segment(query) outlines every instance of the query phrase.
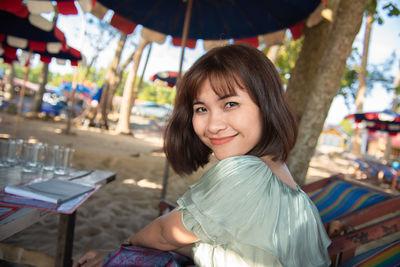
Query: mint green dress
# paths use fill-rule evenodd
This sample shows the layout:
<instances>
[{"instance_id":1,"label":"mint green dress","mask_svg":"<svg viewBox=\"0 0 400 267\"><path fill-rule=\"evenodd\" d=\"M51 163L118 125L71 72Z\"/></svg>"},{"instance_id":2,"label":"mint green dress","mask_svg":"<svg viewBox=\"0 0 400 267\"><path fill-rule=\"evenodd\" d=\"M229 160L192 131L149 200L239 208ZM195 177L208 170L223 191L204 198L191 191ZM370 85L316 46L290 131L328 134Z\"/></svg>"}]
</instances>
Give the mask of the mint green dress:
<instances>
[{"instance_id":1,"label":"mint green dress","mask_svg":"<svg viewBox=\"0 0 400 267\"><path fill-rule=\"evenodd\" d=\"M294 190L273 174L271 170L260 158L252 156L236 156L222 160L207 171L203 176L200 181L193 185L178 201L184 226L189 230L195 233L199 240L193 247L194 260L197 266L214 266L218 267L233 266L299 266L303 267L316 266L330 266L330 260L326 249L330 244L330 240L326 233L317 210L313 203L306 194L297 186L298 190Z\"/></svg>"}]
</instances>

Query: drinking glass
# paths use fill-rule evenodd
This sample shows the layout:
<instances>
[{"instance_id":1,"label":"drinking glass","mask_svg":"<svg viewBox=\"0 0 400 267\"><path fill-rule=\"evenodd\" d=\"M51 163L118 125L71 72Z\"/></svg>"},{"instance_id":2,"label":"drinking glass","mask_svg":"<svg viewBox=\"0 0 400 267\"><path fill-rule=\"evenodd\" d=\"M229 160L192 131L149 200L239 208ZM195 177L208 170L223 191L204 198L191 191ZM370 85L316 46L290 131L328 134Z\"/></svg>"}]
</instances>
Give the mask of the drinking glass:
<instances>
[{"instance_id":1,"label":"drinking glass","mask_svg":"<svg viewBox=\"0 0 400 267\"><path fill-rule=\"evenodd\" d=\"M7 162L8 154L8 140L2 139L0 139L0 167L8 167L9 165L8 160Z\"/></svg>"},{"instance_id":2,"label":"drinking glass","mask_svg":"<svg viewBox=\"0 0 400 267\"><path fill-rule=\"evenodd\" d=\"M55 162L56 152L59 148L58 144L53 146L48 144L44 144L44 155L43 170L46 171L53 171L55 168Z\"/></svg>"},{"instance_id":3,"label":"drinking glass","mask_svg":"<svg viewBox=\"0 0 400 267\"><path fill-rule=\"evenodd\" d=\"M23 143L22 156L22 166L23 164L22 171L25 172L38 172L41 168L43 163L44 157L44 147L43 143L25 143L24 145Z\"/></svg>"},{"instance_id":4,"label":"drinking glass","mask_svg":"<svg viewBox=\"0 0 400 267\"><path fill-rule=\"evenodd\" d=\"M55 168L54 173L57 175L68 175L70 170L70 165L72 160L73 152L74 154L74 149L66 147L62 147L60 146L55 152Z\"/></svg>"},{"instance_id":5,"label":"drinking glass","mask_svg":"<svg viewBox=\"0 0 400 267\"><path fill-rule=\"evenodd\" d=\"M22 139L9 139L8 144L7 160L10 165L15 165L20 163L22 148L23 148L24 140Z\"/></svg>"}]
</instances>

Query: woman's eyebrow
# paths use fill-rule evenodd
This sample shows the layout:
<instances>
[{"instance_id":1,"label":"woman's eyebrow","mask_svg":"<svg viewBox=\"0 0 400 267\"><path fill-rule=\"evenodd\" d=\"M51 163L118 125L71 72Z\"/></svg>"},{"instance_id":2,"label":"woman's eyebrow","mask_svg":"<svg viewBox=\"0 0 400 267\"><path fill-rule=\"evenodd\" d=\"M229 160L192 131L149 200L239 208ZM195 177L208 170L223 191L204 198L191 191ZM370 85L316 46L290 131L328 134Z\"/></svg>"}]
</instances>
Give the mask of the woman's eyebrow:
<instances>
[{"instance_id":1,"label":"woman's eyebrow","mask_svg":"<svg viewBox=\"0 0 400 267\"><path fill-rule=\"evenodd\" d=\"M193 102L193 105L204 105L204 103L200 101L197 101Z\"/></svg>"},{"instance_id":2,"label":"woman's eyebrow","mask_svg":"<svg viewBox=\"0 0 400 267\"><path fill-rule=\"evenodd\" d=\"M220 97L219 98L218 100L224 100L224 99L236 96L238 95L235 93L233 94L227 94Z\"/></svg>"}]
</instances>

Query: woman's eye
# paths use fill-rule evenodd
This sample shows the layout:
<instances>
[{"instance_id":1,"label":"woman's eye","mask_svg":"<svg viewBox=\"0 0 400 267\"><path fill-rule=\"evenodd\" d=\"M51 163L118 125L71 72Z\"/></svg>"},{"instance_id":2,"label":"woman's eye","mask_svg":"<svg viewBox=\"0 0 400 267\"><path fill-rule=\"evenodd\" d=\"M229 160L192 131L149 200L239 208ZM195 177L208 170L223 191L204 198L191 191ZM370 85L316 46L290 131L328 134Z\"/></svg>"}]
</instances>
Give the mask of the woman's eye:
<instances>
[{"instance_id":1,"label":"woman's eye","mask_svg":"<svg viewBox=\"0 0 400 267\"><path fill-rule=\"evenodd\" d=\"M226 108L231 108L236 106L239 104L236 102L227 102L225 105Z\"/></svg>"},{"instance_id":2,"label":"woman's eye","mask_svg":"<svg viewBox=\"0 0 400 267\"><path fill-rule=\"evenodd\" d=\"M194 112L195 110L195 113L202 113L207 111L206 108L202 107L199 107L195 108Z\"/></svg>"}]
</instances>

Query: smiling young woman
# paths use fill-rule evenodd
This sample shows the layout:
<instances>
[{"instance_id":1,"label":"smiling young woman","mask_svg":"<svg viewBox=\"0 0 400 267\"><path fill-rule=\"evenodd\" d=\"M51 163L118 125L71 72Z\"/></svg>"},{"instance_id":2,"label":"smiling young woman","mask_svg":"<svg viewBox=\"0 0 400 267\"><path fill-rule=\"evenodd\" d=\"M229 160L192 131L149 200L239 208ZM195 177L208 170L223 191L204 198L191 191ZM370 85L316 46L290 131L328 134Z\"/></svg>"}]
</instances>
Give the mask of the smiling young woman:
<instances>
[{"instance_id":1,"label":"smiling young woman","mask_svg":"<svg viewBox=\"0 0 400 267\"><path fill-rule=\"evenodd\" d=\"M180 174L189 174L206 164L212 152L219 162L207 170L200 180L189 188L185 194L177 200L178 208L160 217L128 239L128 245L110 254L104 262L104 266L119 266L123 262L127 267L127 259L132 261L139 255L140 259L153 259L172 260L180 266L180 260L169 251L189 247L195 265L220 267L231 266L330 266L327 250L330 242L314 204L295 182L286 166L285 161L296 140L297 132L296 120L287 103L279 76L272 63L258 49L245 45L229 45L211 50L203 56L189 69L178 83L174 110L166 130L164 147L168 160L175 171ZM98 254L92 252L84 255L78 262L84 263L94 261Z\"/></svg>"}]
</instances>

